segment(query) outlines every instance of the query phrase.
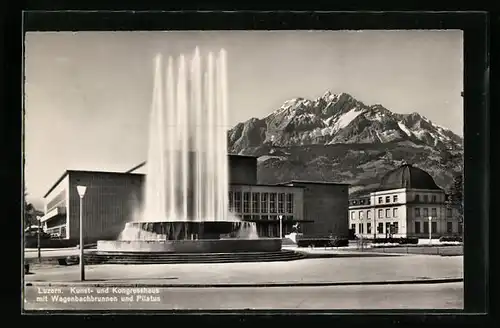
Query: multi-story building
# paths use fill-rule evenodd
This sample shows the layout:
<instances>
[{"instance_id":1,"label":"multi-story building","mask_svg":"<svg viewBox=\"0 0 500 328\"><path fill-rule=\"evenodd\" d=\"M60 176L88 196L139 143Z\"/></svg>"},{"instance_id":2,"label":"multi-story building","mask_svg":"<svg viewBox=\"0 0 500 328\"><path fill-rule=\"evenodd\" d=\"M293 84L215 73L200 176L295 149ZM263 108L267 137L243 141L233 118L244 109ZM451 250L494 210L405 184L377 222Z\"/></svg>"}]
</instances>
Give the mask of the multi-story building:
<instances>
[{"instance_id":1,"label":"multi-story building","mask_svg":"<svg viewBox=\"0 0 500 328\"><path fill-rule=\"evenodd\" d=\"M349 227L356 235L366 238L409 237L428 238L430 233L433 238L450 235L461 235L463 230L463 224L456 214L456 209L448 206L445 192L437 186L433 178L425 171L409 164L403 165L387 173L382 179L379 187L371 192L353 197L349 201Z\"/></svg>"},{"instance_id":2,"label":"multi-story building","mask_svg":"<svg viewBox=\"0 0 500 328\"><path fill-rule=\"evenodd\" d=\"M232 213L244 220L256 222L257 230L260 237L278 237L281 220L282 235L292 232L293 226L301 225L304 236L325 236L332 235L348 237L348 185L342 184L308 181L292 181L285 183L266 185L257 183L257 158L249 156L229 155L229 162L229 208ZM41 220L46 231L63 239L79 240L79 222L80 200L76 186L81 184L88 187L82 202L82 207L84 222L84 234L87 243L102 239L117 239L126 222L133 221L142 202L145 177L145 162L126 172L102 172L67 170L45 195L45 214Z\"/></svg>"}]
</instances>

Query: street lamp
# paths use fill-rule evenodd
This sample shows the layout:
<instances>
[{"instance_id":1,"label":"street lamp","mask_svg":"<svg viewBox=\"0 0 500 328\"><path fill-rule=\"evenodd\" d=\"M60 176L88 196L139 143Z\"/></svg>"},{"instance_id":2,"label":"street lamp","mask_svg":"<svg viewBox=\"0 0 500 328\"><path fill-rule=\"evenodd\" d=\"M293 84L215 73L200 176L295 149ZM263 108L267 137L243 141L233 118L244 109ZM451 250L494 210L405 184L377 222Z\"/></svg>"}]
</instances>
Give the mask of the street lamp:
<instances>
[{"instance_id":1,"label":"street lamp","mask_svg":"<svg viewBox=\"0 0 500 328\"><path fill-rule=\"evenodd\" d=\"M37 215L38 232L37 233L37 242L38 260L40 264L41 262L41 243L40 239L41 227L41 217Z\"/></svg>"},{"instance_id":2,"label":"street lamp","mask_svg":"<svg viewBox=\"0 0 500 328\"><path fill-rule=\"evenodd\" d=\"M86 191L87 186L77 186L77 190L80 198L80 213L79 217L80 237L80 256L79 260L80 270L80 280L83 281L85 280L84 263L84 250L83 229L83 210L82 212L83 204L82 206L84 196Z\"/></svg>"},{"instance_id":3,"label":"street lamp","mask_svg":"<svg viewBox=\"0 0 500 328\"><path fill-rule=\"evenodd\" d=\"M428 221L429 219L429 243L431 246L432 242L432 216L429 216Z\"/></svg>"},{"instance_id":4,"label":"street lamp","mask_svg":"<svg viewBox=\"0 0 500 328\"><path fill-rule=\"evenodd\" d=\"M281 240L282 238L282 220L283 216L281 215L279 215L279 236Z\"/></svg>"}]
</instances>

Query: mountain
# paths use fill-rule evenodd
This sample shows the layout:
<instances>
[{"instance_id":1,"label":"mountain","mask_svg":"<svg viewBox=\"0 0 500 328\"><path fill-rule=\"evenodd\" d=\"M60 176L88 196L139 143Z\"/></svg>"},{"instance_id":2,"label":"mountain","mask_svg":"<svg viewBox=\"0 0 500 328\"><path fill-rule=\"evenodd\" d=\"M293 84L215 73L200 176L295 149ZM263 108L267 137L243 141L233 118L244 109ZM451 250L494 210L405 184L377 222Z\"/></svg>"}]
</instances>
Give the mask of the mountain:
<instances>
[{"instance_id":1,"label":"mountain","mask_svg":"<svg viewBox=\"0 0 500 328\"><path fill-rule=\"evenodd\" d=\"M328 92L315 100L297 98L286 101L281 107L262 119L252 118L228 131L228 149L230 153L258 156L259 183L273 183L294 179L343 182L352 184L352 191L375 187L383 174L406 161L429 172L441 187L446 188L451 184L453 173L462 170L463 139L451 131L434 123L416 112L409 114L398 114L392 112L380 104L367 105L346 93L335 94Z\"/></svg>"}]
</instances>

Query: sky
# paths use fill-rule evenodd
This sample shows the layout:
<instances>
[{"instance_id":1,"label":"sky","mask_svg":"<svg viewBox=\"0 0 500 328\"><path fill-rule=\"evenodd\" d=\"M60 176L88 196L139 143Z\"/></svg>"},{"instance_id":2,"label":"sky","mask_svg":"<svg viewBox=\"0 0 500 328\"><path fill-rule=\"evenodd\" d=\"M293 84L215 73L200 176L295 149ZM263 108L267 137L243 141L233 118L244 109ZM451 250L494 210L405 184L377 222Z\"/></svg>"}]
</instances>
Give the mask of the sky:
<instances>
[{"instance_id":1,"label":"sky","mask_svg":"<svg viewBox=\"0 0 500 328\"><path fill-rule=\"evenodd\" d=\"M449 128L458 135L463 136L463 105L460 93L463 89L463 44L461 31L217 31L42 32L28 32L25 39L25 179L29 200L41 208L43 196L66 169L109 171L125 171L146 159L149 112L151 108L153 81L153 59L157 53L177 57L182 53L190 55L198 45L202 54L224 48L228 56L229 120L231 126L254 117L264 117L280 107L286 100L297 97L316 99L327 91L335 93L345 92L368 105L379 104L396 113L418 112L437 124Z\"/></svg>"}]
</instances>

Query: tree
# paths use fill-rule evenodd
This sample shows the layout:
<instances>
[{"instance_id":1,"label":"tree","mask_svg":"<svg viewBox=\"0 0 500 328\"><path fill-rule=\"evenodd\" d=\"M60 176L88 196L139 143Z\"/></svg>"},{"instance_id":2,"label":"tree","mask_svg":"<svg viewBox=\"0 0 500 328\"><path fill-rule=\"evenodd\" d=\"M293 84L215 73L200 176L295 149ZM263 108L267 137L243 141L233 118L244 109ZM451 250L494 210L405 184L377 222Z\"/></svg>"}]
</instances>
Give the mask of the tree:
<instances>
[{"instance_id":1,"label":"tree","mask_svg":"<svg viewBox=\"0 0 500 328\"><path fill-rule=\"evenodd\" d=\"M28 194L26 190L26 188L24 188L24 211L23 215L24 221L24 228L31 228L32 225L36 224L38 220L37 217L37 211L34 206L26 200Z\"/></svg>"},{"instance_id":2,"label":"tree","mask_svg":"<svg viewBox=\"0 0 500 328\"><path fill-rule=\"evenodd\" d=\"M459 172L454 175L452 184L450 189L449 196L449 204L457 210L459 222L462 222L463 218L463 176L462 172Z\"/></svg>"}]
</instances>

